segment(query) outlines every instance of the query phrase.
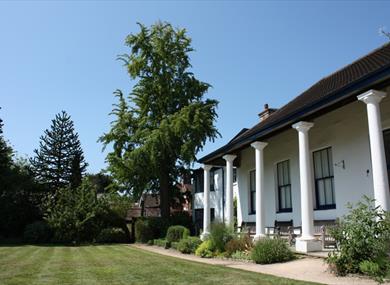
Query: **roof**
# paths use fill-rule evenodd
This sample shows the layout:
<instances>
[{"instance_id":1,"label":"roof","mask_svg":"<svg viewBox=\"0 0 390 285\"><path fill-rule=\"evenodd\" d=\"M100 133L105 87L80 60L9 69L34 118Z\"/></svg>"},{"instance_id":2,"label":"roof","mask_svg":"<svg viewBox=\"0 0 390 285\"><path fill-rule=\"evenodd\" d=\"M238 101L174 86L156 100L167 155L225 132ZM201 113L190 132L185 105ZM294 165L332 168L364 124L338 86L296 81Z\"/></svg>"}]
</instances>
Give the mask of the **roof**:
<instances>
[{"instance_id":1,"label":"roof","mask_svg":"<svg viewBox=\"0 0 390 285\"><path fill-rule=\"evenodd\" d=\"M258 123L248 130L244 131L243 130L224 146L198 160L201 163L209 163L219 158L224 154L236 151L247 146L254 141L269 137L291 126L291 124L306 118L318 116L323 113L319 112L334 105L341 106L341 102L348 103L352 100L356 101L356 93L364 91L373 86L390 78L390 43L388 43L317 82L308 89L279 109L271 114L267 119Z\"/></svg>"}]
</instances>

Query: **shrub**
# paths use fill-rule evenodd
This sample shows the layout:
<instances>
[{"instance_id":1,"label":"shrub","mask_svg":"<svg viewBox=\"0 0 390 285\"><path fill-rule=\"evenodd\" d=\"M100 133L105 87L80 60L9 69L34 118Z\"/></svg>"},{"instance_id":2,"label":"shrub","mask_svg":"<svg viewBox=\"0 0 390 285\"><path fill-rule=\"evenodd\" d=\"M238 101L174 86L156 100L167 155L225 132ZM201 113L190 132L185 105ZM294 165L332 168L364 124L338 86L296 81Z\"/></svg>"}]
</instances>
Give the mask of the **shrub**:
<instances>
[{"instance_id":1,"label":"shrub","mask_svg":"<svg viewBox=\"0 0 390 285\"><path fill-rule=\"evenodd\" d=\"M229 256L238 251L243 252L249 252L253 246L252 240L249 235L244 235L238 238L234 238L227 242L225 246L226 255Z\"/></svg>"},{"instance_id":2,"label":"shrub","mask_svg":"<svg viewBox=\"0 0 390 285\"><path fill-rule=\"evenodd\" d=\"M202 242L197 248L194 254L203 258L209 258L213 257L214 254L213 253L215 249L213 246L213 244L210 239L207 240Z\"/></svg>"},{"instance_id":3,"label":"shrub","mask_svg":"<svg viewBox=\"0 0 390 285\"><path fill-rule=\"evenodd\" d=\"M180 242L171 242L170 245L171 248L177 250L178 248L178 243Z\"/></svg>"},{"instance_id":4,"label":"shrub","mask_svg":"<svg viewBox=\"0 0 390 285\"><path fill-rule=\"evenodd\" d=\"M188 254L195 253L195 252L197 248L202 242L199 237L186 237L188 238L181 239L178 243L177 248L180 252Z\"/></svg>"},{"instance_id":5,"label":"shrub","mask_svg":"<svg viewBox=\"0 0 390 285\"><path fill-rule=\"evenodd\" d=\"M250 254L248 252L244 251L237 251L233 253L232 252L231 257L232 259L245 260L251 260Z\"/></svg>"},{"instance_id":6,"label":"shrub","mask_svg":"<svg viewBox=\"0 0 390 285\"><path fill-rule=\"evenodd\" d=\"M259 240L254 246L251 253L251 259L259 264L268 264L287 261L292 260L294 256L292 252L285 241L281 239L276 238L276 239L265 238Z\"/></svg>"},{"instance_id":7,"label":"shrub","mask_svg":"<svg viewBox=\"0 0 390 285\"><path fill-rule=\"evenodd\" d=\"M175 226L171 226L168 228L166 237L167 241L172 242L177 242L182 239L187 237L191 234L190 233L189 229L185 228L184 226L176 225Z\"/></svg>"},{"instance_id":8,"label":"shrub","mask_svg":"<svg viewBox=\"0 0 390 285\"><path fill-rule=\"evenodd\" d=\"M107 228L102 230L99 234L96 239L96 242L101 243L124 243L128 242L128 237L123 229L119 228Z\"/></svg>"},{"instance_id":9,"label":"shrub","mask_svg":"<svg viewBox=\"0 0 390 285\"><path fill-rule=\"evenodd\" d=\"M154 245L165 248L166 249L170 248L170 243L165 239L155 239L153 242Z\"/></svg>"},{"instance_id":10,"label":"shrub","mask_svg":"<svg viewBox=\"0 0 390 285\"><path fill-rule=\"evenodd\" d=\"M344 275L350 273L361 273L374 277L374 272L376 277L384 276L389 265L389 259L387 255L389 248L389 240L390 234L389 217L386 218L386 213L374 205L374 200L370 200L368 197L364 197L364 201L358 203L356 209L349 205L350 211L342 220L337 227L331 229L330 233L335 239L338 245L338 249L328 255L327 261L333 271L339 275ZM375 263L379 266L377 269Z\"/></svg>"},{"instance_id":11,"label":"shrub","mask_svg":"<svg viewBox=\"0 0 390 285\"><path fill-rule=\"evenodd\" d=\"M215 223L211 225L211 227L209 239L211 242L213 247L216 251L220 253L224 252L226 243L230 241L230 240L234 238L234 233L233 229L228 227L223 223Z\"/></svg>"},{"instance_id":12,"label":"shrub","mask_svg":"<svg viewBox=\"0 0 390 285\"><path fill-rule=\"evenodd\" d=\"M26 226L24 231L23 238L24 242L31 243L45 243L50 241L52 234L51 228L49 226L46 222L41 221L37 221L33 223Z\"/></svg>"},{"instance_id":13,"label":"shrub","mask_svg":"<svg viewBox=\"0 0 390 285\"><path fill-rule=\"evenodd\" d=\"M154 238L153 229L151 226L150 220L146 219L137 219L136 223L135 224L135 238L137 242L146 243L150 240L153 240Z\"/></svg>"},{"instance_id":14,"label":"shrub","mask_svg":"<svg viewBox=\"0 0 390 285\"><path fill-rule=\"evenodd\" d=\"M191 233L191 234L195 234L194 231L194 226L192 216L190 216L188 212L174 212L169 219L169 225L180 225L185 227L189 229Z\"/></svg>"}]
</instances>

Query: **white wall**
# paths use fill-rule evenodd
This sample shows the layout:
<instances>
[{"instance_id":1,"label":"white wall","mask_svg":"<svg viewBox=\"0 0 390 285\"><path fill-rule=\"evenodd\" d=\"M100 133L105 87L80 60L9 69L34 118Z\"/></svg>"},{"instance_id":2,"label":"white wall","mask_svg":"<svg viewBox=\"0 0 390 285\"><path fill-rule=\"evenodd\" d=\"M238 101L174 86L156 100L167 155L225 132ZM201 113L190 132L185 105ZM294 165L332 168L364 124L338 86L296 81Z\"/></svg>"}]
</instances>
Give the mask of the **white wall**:
<instances>
[{"instance_id":1,"label":"white wall","mask_svg":"<svg viewBox=\"0 0 390 285\"><path fill-rule=\"evenodd\" d=\"M226 174L225 168L218 168L214 173L214 177L210 177L210 179L214 179L214 187L215 191L210 191L210 208L214 208L216 221L223 222L226 215L226 190L226 186L224 187L226 180L224 182L225 172ZM194 209L203 209L204 193L202 192L200 193L194 193L194 206L193 204ZM238 193L237 183L233 183L233 189L234 193ZM225 203L225 207L223 209L223 194L225 195L224 199Z\"/></svg>"},{"instance_id":2,"label":"white wall","mask_svg":"<svg viewBox=\"0 0 390 285\"><path fill-rule=\"evenodd\" d=\"M310 149L312 151L332 146L333 164L345 160L345 168L334 166L334 174L336 209L314 211L315 220L330 219L336 219L349 211L345 206L348 202L355 203L360 200L363 194L373 198L373 192L371 167L366 106L363 102L357 101L324 115L314 120L314 127L309 131ZM272 226L275 220L283 221L294 219L294 225L301 225L298 147L298 134L296 130L289 129L269 139L268 146L264 149L265 181L265 200L266 226ZM238 168L238 196L242 219L246 221L255 222L255 215L249 215L249 171L255 169L255 153L253 147L242 150L240 168ZM290 159L290 168L293 212L289 213L276 213L276 188L275 173L276 163ZM388 90L389 97L385 98L381 103L383 129L390 128L390 90Z\"/></svg>"}]
</instances>

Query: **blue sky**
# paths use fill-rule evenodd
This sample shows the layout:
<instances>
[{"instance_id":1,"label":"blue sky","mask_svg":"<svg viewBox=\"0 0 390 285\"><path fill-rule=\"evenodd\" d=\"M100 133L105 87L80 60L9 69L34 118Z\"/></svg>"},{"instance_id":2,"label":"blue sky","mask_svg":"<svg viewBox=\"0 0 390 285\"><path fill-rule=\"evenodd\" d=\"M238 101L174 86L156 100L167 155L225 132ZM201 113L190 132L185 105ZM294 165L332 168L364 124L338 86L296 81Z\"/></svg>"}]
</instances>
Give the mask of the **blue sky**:
<instances>
[{"instance_id":1,"label":"blue sky","mask_svg":"<svg viewBox=\"0 0 390 285\"><path fill-rule=\"evenodd\" d=\"M89 166L89 172L96 172L105 167L101 144L97 142L98 137L108 130L111 119L108 115L115 101L112 92L118 88L129 94L132 84L126 72L116 56L129 51L124 45L126 35L138 32L137 21L149 25L159 20L167 21L178 27L186 27L196 50L191 56L194 72L198 78L214 86L206 96L219 100L217 127L222 135L215 143L208 142L199 157L223 145L243 127L250 127L258 121L257 115L266 103L273 107L280 107L325 76L385 43L387 38L379 35L379 28L383 26L390 28L390 3L383 1L310 2L220 1L146 1L140 2L110 1L26 2L0 2L0 117L5 121L4 134L19 155L32 155L44 130L50 126L50 121L60 110L66 110L74 119Z\"/></svg>"}]
</instances>

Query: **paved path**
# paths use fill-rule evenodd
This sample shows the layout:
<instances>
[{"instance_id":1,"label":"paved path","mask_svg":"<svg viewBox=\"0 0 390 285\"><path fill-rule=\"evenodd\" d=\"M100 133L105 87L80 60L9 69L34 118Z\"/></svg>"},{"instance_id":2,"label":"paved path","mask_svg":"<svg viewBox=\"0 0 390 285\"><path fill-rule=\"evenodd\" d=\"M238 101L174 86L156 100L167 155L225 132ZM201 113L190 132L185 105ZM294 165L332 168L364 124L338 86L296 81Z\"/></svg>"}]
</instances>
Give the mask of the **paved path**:
<instances>
[{"instance_id":1,"label":"paved path","mask_svg":"<svg viewBox=\"0 0 390 285\"><path fill-rule=\"evenodd\" d=\"M284 263L265 265L261 265L250 263L217 258L211 259L201 258L193 255L183 254L175 250L171 249L168 250L160 247L137 244L134 244L130 246L160 254L192 261L238 269L272 275L287 278L320 283L325 284L344 285L373 285L378 283L368 279L356 277L337 277L327 271L327 266L321 258L308 257Z\"/></svg>"}]
</instances>

